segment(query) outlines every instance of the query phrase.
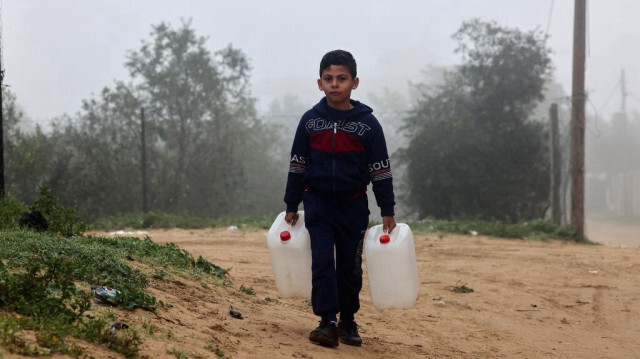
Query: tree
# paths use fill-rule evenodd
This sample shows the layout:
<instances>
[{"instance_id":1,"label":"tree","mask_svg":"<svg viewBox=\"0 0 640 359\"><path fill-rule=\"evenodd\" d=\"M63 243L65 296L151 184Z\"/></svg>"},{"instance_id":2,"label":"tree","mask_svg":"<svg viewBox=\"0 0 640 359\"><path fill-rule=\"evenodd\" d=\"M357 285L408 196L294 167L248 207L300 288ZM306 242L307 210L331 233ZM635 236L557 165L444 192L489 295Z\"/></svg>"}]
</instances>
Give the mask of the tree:
<instances>
[{"instance_id":1,"label":"tree","mask_svg":"<svg viewBox=\"0 0 640 359\"><path fill-rule=\"evenodd\" d=\"M20 122L24 121L24 113L20 109L17 104L15 95L5 86L1 86L3 102L2 101L3 121L3 128L5 132L5 136L10 136L14 134L19 130L19 126Z\"/></svg>"},{"instance_id":2,"label":"tree","mask_svg":"<svg viewBox=\"0 0 640 359\"><path fill-rule=\"evenodd\" d=\"M171 212L193 212L212 215L220 215L235 211L240 197L247 196L247 176L256 169L246 167L246 157L242 157L245 147L251 148L251 132L260 125L256 118L254 102L249 89L249 77L251 68L247 57L239 50L230 45L212 54L205 47L206 38L197 37L188 22L175 30L165 23L153 27L152 41L144 42L140 50L130 53L126 65L137 89L142 95L141 101L147 109L149 120L157 122L159 147L166 163L157 168L151 188L160 191L153 196L163 201L159 206ZM254 157L263 158L268 154L267 153L253 154ZM268 132L263 128L257 132Z\"/></svg>"},{"instance_id":3,"label":"tree","mask_svg":"<svg viewBox=\"0 0 640 359\"><path fill-rule=\"evenodd\" d=\"M5 158L5 175L7 192L27 202L35 201L38 197L38 187L44 183L44 178L51 168L51 163L48 159L52 152L52 143L43 132L40 126L36 126L34 131L26 131L24 128L27 121L23 112L18 105L16 97L8 88L3 87L3 118Z\"/></svg>"},{"instance_id":4,"label":"tree","mask_svg":"<svg viewBox=\"0 0 640 359\"><path fill-rule=\"evenodd\" d=\"M104 88L97 98L83 101L82 108L75 118L62 118L55 122L50 138L56 139L57 147L56 151L66 153L66 157L58 156L60 164L57 168L57 174L51 177L49 183L62 203L78 207L86 218L93 219L107 215L139 209L141 204L140 159L140 131L139 110L140 106L139 95L132 92L132 87L118 81L114 89Z\"/></svg>"},{"instance_id":5,"label":"tree","mask_svg":"<svg viewBox=\"0 0 640 359\"><path fill-rule=\"evenodd\" d=\"M392 157L396 150L401 147L404 137L398 129L402 127L402 120L407 110L406 100L401 94L386 87L383 87L379 94L369 92L368 96L371 102L371 105L374 110L374 114L380 122L383 128L389 153Z\"/></svg>"},{"instance_id":6,"label":"tree","mask_svg":"<svg viewBox=\"0 0 640 359\"><path fill-rule=\"evenodd\" d=\"M277 137L274 141L274 150L272 153L273 158L280 166L286 173L289 167L290 154L292 142L298 124L303 114L310 109L310 106L305 104L300 101L297 95L291 94L284 94L283 96L274 99L270 102L268 110L264 119L264 123L277 132Z\"/></svg>"},{"instance_id":7,"label":"tree","mask_svg":"<svg viewBox=\"0 0 640 359\"><path fill-rule=\"evenodd\" d=\"M543 97L544 86L551 72L550 51L545 45L545 36L536 31L524 33L519 30L500 27L494 22L484 22L477 19L464 23L453 37L459 45L456 51L462 55L463 63L454 70L446 72L441 83L430 91L422 85L423 95L417 102L412 113L406 120L406 131L409 145L401 152L401 158L407 168L408 204L422 217L431 216L442 218L473 216L504 218L515 220L542 217L548 203L548 150L544 123L529 119L536 105Z\"/></svg>"},{"instance_id":8,"label":"tree","mask_svg":"<svg viewBox=\"0 0 640 359\"><path fill-rule=\"evenodd\" d=\"M95 97L85 101L77 114L56 119L49 134L39 131L29 136L15 137L14 180L22 193L36 184L47 184L62 204L76 206L82 215L91 220L102 216L141 211L141 172L140 108L145 107L150 210L216 217L226 215L266 214L282 202L280 184L284 175L274 170L272 154L277 134L258 120L249 88L251 67L244 53L230 45L212 54L205 46L206 39L196 36L188 22L177 29L163 23L153 27L152 40L143 42L140 50L129 53L125 66L130 70L131 80L106 87Z\"/></svg>"}]
</instances>

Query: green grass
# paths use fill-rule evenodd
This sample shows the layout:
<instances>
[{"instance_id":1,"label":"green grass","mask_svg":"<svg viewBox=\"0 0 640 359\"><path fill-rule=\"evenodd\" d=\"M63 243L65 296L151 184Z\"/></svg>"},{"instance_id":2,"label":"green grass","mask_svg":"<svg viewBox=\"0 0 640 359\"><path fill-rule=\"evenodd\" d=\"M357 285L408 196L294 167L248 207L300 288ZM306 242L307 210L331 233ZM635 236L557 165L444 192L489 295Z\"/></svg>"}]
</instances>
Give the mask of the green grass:
<instances>
[{"instance_id":1,"label":"green grass","mask_svg":"<svg viewBox=\"0 0 640 359\"><path fill-rule=\"evenodd\" d=\"M180 349L172 348L171 350L167 349L166 352L167 354L171 354L175 356L178 359L188 359L188 356L184 350Z\"/></svg>"},{"instance_id":2,"label":"green grass","mask_svg":"<svg viewBox=\"0 0 640 359\"><path fill-rule=\"evenodd\" d=\"M556 239L560 240L575 241L577 237L576 233L570 228L566 226L556 226L546 220L538 219L521 223L513 223L497 220L466 219L446 220L425 219L418 221L411 221L407 223L414 233L446 233L469 234L475 233L481 235L503 238L526 238L547 241ZM246 217L225 217L217 219L207 218L185 215L178 215L155 213L143 214L139 213L105 218L92 223L92 228L106 230L118 228L144 229L155 228L167 229L172 228L183 228L187 229L210 228L236 226L240 229L247 230L269 229L275 218L262 216ZM379 223L371 221L368 225L372 226Z\"/></svg>"},{"instance_id":3,"label":"green grass","mask_svg":"<svg viewBox=\"0 0 640 359\"><path fill-rule=\"evenodd\" d=\"M241 285L239 289L239 291L244 293L250 296L256 296L256 294L255 290L251 287L246 287L243 285Z\"/></svg>"},{"instance_id":4,"label":"green grass","mask_svg":"<svg viewBox=\"0 0 640 359\"><path fill-rule=\"evenodd\" d=\"M236 226L240 229L246 230L269 229L275 217L257 216L235 217L210 218L187 215L181 215L151 212L149 213L135 213L103 218L91 223L91 228L99 230L106 230L127 228L136 229L148 229L152 228L159 229L181 228L186 229L210 228Z\"/></svg>"},{"instance_id":5,"label":"green grass","mask_svg":"<svg viewBox=\"0 0 640 359\"><path fill-rule=\"evenodd\" d=\"M22 204L13 196L7 195L0 200L0 229L5 230L17 228L22 214L27 211L39 211L45 218L48 225L48 233L59 236L68 237L76 235L81 235L89 228L84 220L77 215L77 211L72 208L67 208L58 204L56 198L50 194L50 188L46 186L42 186L39 190L39 196L38 200L29 205Z\"/></svg>"},{"instance_id":6,"label":"green grass","mask_svg":"<svg viewBox=\"0 0 640 359\"><path fill-rule=\"evenodd\" d=\"M576 233L571 228L564 226L557 226L545 220L538 219L522 223L512 223L496 220L462 219L458 220L441 220L427 219L425 220L412 222L408 223L414 233L453 233L470 235L474 234L494 237L505 238L522 239L526 238L546 241L555 240L576 241L577 237ZM586 241L586 243L593 244L592 242Z\"/></svg>"},{"instance_id":7,"label":"green grass","mask_svg":"<svg viewBox=\"0 0 640 359\"><path fill-rule=\"evenodd\" d=\"M159 268L169 274L207 276L219 282L226 282L226 271L201 257L196 260L186 251L171 243L162 245L152 242L149 238L141 239L130 237L106 238L97 236L76 236L65 238L46 233L14 229L0 232L0 345L13 353L28 355L47 355L53 353L62 353L75 356L81 350L68 344L67 338L71 337L100 344L129 358L139 358L139 346L142 340L135 327L124 330L116 338L108 334L109 324L113 320L108 312L101 317L90 311L94 304L89 287L103 285L113 287L119 291L113 302L118 308L129 309L139 308L153 312L163 303L156 303L156 298L145 291ZM131 259L157 269L146 274L131 265ZM29 342L22 333L26 330L36 331L36 342Z\"/></svg>"}]
</instances>

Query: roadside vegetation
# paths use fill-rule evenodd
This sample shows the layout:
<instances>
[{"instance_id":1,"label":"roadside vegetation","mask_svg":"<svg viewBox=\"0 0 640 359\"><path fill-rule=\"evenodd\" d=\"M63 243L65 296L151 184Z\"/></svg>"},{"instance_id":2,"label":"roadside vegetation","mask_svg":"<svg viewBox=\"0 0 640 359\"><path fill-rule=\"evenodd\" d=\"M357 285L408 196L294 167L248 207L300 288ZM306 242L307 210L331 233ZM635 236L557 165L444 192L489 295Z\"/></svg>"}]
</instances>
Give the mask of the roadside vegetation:
<instances>
[{"instance_id":1,"label":"roadside vegetation","mask_svg":"<svg viewBox=\"0 0 640 359\"><path fill-rule=\"evenodd\" d=\"M513 223L507 220L486 220L478 218L465 218L450 220L429 219L407 221L413 233L422 234L437 234L452 233L468 235L481 235L502 238L547 240L559 240L574 241L578 239L576 233L569 226L557 226L548 221L541 219L536 219L519 223ZM254 230L269 229L275 217L260 216L240 217L207 218L188 215L180 215L161 213L136 213L104 218L91 224L91 228L97 230L130 229L162 229L179 228L188 229L230 227L245 230ZM370 227L380 223L372 221Z\"/></svg>"},{"instance_id":2,"label":"roadside vegetation","mask_svg":"<svg viewBox=\"0 0 640 359\"><path fill-rule=\"evenodd\" d=\"M480 235L503 238L549 240L563 240L572 241L577 240L576 232L567 226L557 226L546 220L539 219L518 223L512 223L507 220L489 220L468 218L464 219L447 220L427 219L415 221L407 221L413 233L422 234L437 234L452 233L470 235ZM188 229L230 227L245 230L254 230L269 229L273 222L274 218L265 216L241 217L225 217L217 219L207 218L188 215L179 215L159 213L136 213L100 219L91 224L91 228L97 230L130 229L162 229L179 228ZM369 226L380 224L376 222L371 222Z\"/></svg>"},{"instance_id":3,"label":"roadside vegetation","mask_svg":"<svg viewBox=\"0 0 640 359\"><path fill-rule=\"evenodd\" d=\"M130 358L138 358L143 329L134 326L120 327L117 336L113 333L114 318L102 308L114 306L128 311L137 308L153 312L166 305L145 291L153 280L171 275L197 278L218 285L230 284L226 277L227 271L200 257L196 259L172 243L159 245L146 238L121 237L115 238L87 235L82 232L89 227L76 215L75 210L59 206L46 189L41 191L41 198L29 207L9 196L0 202L0 346L11 353L32 356L41 356L59 353L71 356L84 356L83 350L75 344L78 340L97 344ZM49 229L42 231L19 227L19 218L24 211L36 208L46 214ZM98 295L98 289L107 287L115 296L106 298Z\"/></svg>"},{"instance_id":4,"label":"roadside vegetation","mask_svg":"<svg viewBox=\"0 0 640 359\"><path fill-rule=\"evenodd\" d=\"M557 226L548 221L541 219L537 219L520 223L512 223L508 221L475 219L442 220L428 219L408 223L414 233L435 233L441 235L448 233L452 233L468 235L480 235L492 237L518 239L531 239L547 241L553 240L578 241L577 233L568 226ZM586 244L594 244L593 242L585 241Z\"/></svg>"},{"instance_id":5,"label":"roadside vegetation","mask_svg":"<svg viewBox=\"0 0 640 359\"><path fill-rule=\"evenodd\" d=\"M91 228L95 230L134 229L164 229L175 228L192 229L226 227L225 228L234 226L239 229L248 230L269 229L274 218L263 216L210 218L194 216L195 215L184 215L150 212L148 213L137 213L125 214L117 216L111 216L99 219L91 224Z\"/></svg>"}]
</instances>

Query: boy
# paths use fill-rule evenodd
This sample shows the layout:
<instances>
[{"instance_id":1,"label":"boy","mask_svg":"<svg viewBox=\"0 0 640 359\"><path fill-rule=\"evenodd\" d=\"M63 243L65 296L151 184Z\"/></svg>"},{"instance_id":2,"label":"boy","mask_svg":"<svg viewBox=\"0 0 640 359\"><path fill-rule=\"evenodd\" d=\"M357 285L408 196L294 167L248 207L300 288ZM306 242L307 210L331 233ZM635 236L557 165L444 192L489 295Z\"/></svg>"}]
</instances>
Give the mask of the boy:
<instances>
[{"instance_id":1,"label":"boy","mask_svg":"<svg viewBox=\"0 0 640 359\"><path fill-rule=\"evenodd\" d=\"M326 95L321 101L303 115L298 125L292 147L290 166L284 200L287 206L286 221L294 226L298 219L298 205L303 201L305 212L305 224L310 234L312 255L312 303L314 314L320 316L320 325L310 333L309 339L313 342L325 346L334 347L339 344L338 339L345 344L359 346L362 342L354 316L359 308L359 295L362 285L362 270L361 265L364 235L367 229L369 212L366 190L370 181L383 219L383 228L390 233L396 225L394 215L394 197L390 164L382 128L369 107L357 101L351 100L351 92L359 85L354 57L348 51L337 50L326 53L320 62L320 77L317 81L319 89ZM336 322L339 311L340 321Z\"/></svg>"}]
</instances>

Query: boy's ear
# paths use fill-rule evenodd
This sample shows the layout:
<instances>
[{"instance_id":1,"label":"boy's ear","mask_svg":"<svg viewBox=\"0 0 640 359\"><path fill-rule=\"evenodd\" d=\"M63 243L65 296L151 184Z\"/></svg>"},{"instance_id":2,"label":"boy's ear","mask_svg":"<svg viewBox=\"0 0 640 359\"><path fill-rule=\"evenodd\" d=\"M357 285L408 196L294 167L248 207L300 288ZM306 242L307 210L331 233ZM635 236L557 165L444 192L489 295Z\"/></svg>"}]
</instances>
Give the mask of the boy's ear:
<instances>
[{"instance_id":1,"label":"boy's ear","mask_svg":"<svg viewBox=\"0 0 640 359\"><path fill-rule=\"evenodd\" d=\"M322 84L322 80L323 79L319 78L317 80L318 87L320 91L323 91Z\"/></svg>"},{"instance_id":2,"label":"boy's ear","mask_svg":"<svg viewBox=\"0 0 640 359\"><path fill-rule=\"evenodd\" d=\"M357 77L353 80L352 89L353 90L357 89L357 88L359 84L359 78Z\"/></svg>"}]
</instances>

